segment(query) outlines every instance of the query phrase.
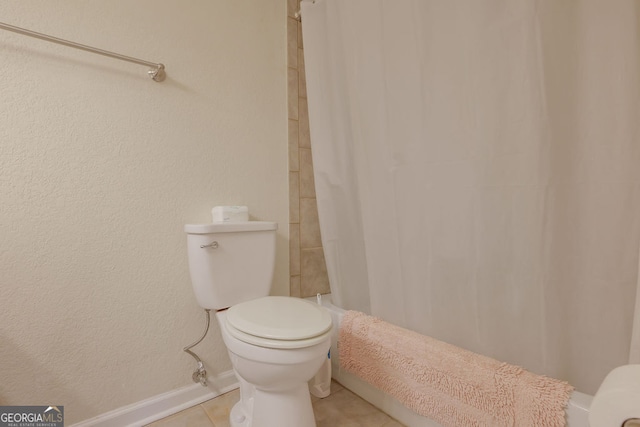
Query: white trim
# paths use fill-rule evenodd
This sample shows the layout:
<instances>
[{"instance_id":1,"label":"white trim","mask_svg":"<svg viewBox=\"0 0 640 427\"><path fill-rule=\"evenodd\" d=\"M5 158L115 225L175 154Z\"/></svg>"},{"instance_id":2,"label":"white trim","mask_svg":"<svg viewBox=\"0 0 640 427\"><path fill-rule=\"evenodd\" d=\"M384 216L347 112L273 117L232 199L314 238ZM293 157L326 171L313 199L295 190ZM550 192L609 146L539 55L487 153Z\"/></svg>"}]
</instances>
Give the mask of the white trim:
<instances>
[{"instance_id":1,"label":"white trim","mask_svg":"<svg viewBox=\"0 0 640 427\"><path fill-rule=\"evenodd\" d=\"M209 386L203 387L199 384L190 385L155 396L130 405L125 406L73 425L70 427L136 427L145 425L226 393L239 387L238 381L232 370L207 378Z\"/></svg>"}]
</instances>

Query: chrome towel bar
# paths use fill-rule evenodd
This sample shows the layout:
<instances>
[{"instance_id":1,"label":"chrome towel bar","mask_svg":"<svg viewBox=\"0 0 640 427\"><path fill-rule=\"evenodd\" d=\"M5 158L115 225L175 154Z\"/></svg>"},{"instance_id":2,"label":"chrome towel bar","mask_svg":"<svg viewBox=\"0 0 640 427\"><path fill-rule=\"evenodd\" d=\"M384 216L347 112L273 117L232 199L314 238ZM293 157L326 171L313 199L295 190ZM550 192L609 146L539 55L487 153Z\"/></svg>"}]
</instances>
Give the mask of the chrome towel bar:
<instances>
[{"instance_id":1,"label":"chrome towel bar","mask_svg":"<svg viewBox=\"0 0 640 427\"><path fill-rule=\"evenodd\" d=\"M73 42L14 26L0 22L0 28L5 30L51 42L82 50L117 59L151 67L147 74L155 81L159 82L163 81L166 76L164 69L164 65L160 63L155 63L127 56L97 48Z\"/></svg>"}]
</instances>

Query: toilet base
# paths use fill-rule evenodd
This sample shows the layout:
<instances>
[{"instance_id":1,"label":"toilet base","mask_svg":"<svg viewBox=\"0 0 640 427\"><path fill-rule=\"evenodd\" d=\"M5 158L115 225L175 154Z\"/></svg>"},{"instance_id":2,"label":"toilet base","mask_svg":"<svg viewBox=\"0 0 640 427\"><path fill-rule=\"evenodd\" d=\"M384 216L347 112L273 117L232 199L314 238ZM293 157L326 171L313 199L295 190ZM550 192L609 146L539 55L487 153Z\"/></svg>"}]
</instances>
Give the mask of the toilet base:
<instances>
[{"instance_id":1,"label":"toilet base","mask_svg":"<svg viewBox=\"0 0 640 427\"><path fill-rule=\"evenodd\" d=\"M230 413L230 423L231 427L251 427L251 418L253 411L253 404L255 387L250 384L236 373L236 377L238 378L240 387L240 400L233 407Z\"/></svg>"},{"instance_id":2,"label":"toilet base","mask_svg":"<svg viewBox=\"0 0 640 427\"><path fill-rule=\"evenodd\" d=\"M232 427L316 427L315 419L307 384L306 383L293 389L273 391L254 389L252 401L252 413L248 414L242 396L240 401L234 405L230 415L230 423Z\"/></svg>"},{"instance_id":3,"label":"toilet base","mask_svg":"<svg viewBox=\"0 0 640 427\"><path fill-rule=\"evenodd\" d=\"M250 414L246 414L243 406L242 401L238 401L233 407L230 413L230 419L229 419L231 427L251 427L251 421Z\"/></svg>"}]
</instances>

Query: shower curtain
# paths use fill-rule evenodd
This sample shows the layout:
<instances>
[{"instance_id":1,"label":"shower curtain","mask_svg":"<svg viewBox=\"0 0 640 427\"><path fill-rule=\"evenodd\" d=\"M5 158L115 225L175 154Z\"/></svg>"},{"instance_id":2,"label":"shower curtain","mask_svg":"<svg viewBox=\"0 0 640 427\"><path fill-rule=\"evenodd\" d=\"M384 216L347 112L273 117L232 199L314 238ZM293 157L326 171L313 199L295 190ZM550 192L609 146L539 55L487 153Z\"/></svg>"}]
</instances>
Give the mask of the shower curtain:
<instances>
[{"instance_id":1,"label":"shower curtain","mask_svg":"<svg viewBox=\"0 0 640 427\"><path fill-rule=\"evenodd\" d=\"M426 0L302 0L302 23L313 160L322 238L334 301L343 308L360 310L449 343L570 382L581 391L593 394L608 371L640 356L640 321L636 307L640 237L640 146L639 129L640 49L636 0L560 2L556 0L485 0L474 2Z\"/></svg>"}]
</instances>

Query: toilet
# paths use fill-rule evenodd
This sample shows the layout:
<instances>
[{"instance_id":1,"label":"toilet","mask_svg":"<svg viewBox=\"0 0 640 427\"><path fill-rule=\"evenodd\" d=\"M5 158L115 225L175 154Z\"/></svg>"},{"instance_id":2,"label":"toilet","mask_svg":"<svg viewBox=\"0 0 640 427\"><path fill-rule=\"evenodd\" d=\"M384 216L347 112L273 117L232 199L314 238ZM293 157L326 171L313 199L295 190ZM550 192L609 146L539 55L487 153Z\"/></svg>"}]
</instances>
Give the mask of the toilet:
<instances>
[{"instance_id":1,"label":"toilet","mask_svg":"<svg viewBox=\"0 0 640 427\"><path fill-rule=\"evenodd\" d=\"M319 305L297 298L269 295L275 264L275 248L277 224L273 222L249 221L186 225L189 266L192 285L198 303L201 307L215 311L223 339L240 385L240 400L233 408L230 415L231 427L315 427L315 422L307 383L324 363L330 347L332 320L328 311Z\"/></svg>"}]
</instances>

